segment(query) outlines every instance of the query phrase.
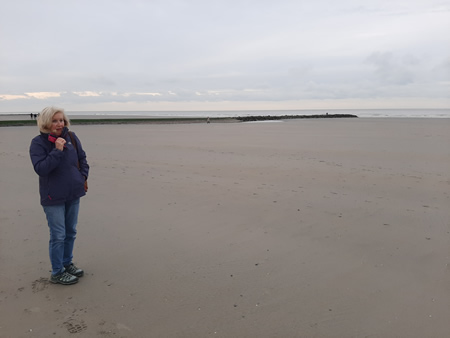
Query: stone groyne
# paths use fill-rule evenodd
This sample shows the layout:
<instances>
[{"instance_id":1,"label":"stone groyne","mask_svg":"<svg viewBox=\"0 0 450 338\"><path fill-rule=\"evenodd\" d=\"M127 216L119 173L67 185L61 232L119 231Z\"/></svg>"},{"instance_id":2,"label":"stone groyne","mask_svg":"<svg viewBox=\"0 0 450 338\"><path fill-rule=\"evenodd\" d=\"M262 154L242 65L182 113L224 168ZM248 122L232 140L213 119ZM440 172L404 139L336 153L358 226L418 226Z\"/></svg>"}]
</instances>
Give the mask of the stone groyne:
<instances>
[{"instance_id":1,"label":"stone groyne","mask_svg":"<svg viewBox=\"0 0 450 338\"><path fill-rule=\"evenodd\" d=\"M243 122L260 121L278 120L293 119L303 119L330 118L357 118L358 116L357 115L347 114L322 114L318 115L286 115L276 116L272 115L264 116L252 116L236 117L236 119Z\"/></svg>"}]
</instances>

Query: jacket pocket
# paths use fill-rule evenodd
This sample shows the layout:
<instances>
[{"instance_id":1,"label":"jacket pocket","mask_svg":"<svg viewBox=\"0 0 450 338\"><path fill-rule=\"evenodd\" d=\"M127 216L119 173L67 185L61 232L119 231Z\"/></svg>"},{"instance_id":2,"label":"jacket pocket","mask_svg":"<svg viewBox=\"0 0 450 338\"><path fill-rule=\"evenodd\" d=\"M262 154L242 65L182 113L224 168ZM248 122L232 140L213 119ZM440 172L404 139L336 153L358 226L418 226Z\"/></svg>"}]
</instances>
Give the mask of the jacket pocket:
<instances>
[{"instance_id":1,"label":"jacket pocket","mask_svg":"<svg viewBox=\"0 0 450 338\"><path fill-rule=\"evenodd\" d=\"M84 187L85 183L85 179L84 177L81 173L78 168L75 168L76 172L74 173L73 174L73 186L74 194L78 196L81 194L84 194L85 191Z\"/></svg>"},{"instance_id":2,"label":"jacket pocket","mask_svg":"<svg viewBox=\"0 0 450 338\"><path fill-rule=\"evenodd\" d=\"M47 195L48 199L53 201L58 200L64 199L65 195L66 188L64 182L59 180L58 181L54 178L50 176L47 180Z\"/></svg>"}]
</instances>

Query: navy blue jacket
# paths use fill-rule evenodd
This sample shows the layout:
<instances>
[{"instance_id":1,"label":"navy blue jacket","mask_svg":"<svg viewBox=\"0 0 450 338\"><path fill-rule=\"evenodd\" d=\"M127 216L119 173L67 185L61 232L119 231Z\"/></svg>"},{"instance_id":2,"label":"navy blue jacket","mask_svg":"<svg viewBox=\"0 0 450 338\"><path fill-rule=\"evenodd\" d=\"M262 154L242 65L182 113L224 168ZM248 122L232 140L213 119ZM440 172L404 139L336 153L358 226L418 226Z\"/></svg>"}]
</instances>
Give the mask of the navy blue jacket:
<instances>
[{"instance_id":1,"label":"navy blue jacket","mask_svg":"<svg viewBox=\"0 0 450 338\"><path fill-rule=\"evenodd\" d=\"M72 144L67 128L65 127L60 137L64 138L66 141L65 147L63 151L56 149L55 144L48 140L49 134L42 133L31 140L30 151L30 156L35 171L39 176L39 186L41 205L45 206L61 204L75 199L85 195L84 183L88 176L89 170L89 166L86 159L86 155L77 136L72 132L75 142L77 142L78 152ZM80 169L78 169L78 162L79 160Z\"/></svg>"}]
</instances>

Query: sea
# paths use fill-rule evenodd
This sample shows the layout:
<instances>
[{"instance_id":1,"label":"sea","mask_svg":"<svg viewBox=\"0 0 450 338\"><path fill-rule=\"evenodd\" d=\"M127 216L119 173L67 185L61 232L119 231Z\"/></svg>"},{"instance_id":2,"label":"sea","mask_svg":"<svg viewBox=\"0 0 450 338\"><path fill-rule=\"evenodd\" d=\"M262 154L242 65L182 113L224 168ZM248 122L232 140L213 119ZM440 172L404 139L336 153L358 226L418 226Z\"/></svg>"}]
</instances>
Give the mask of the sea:
<instances>
[{"instance_id":1,"label":"sea","mask_svg":"<svg viewBox=\"0 0 450 338\"><path fill-rule=\"evenodd\" d=\"M267 116L300 115L344 114L350 114L355 115L361 118L450 118L450 109L333 109L325 110L327 109L318 110L243 110L221 111L71 111L65 110L70 118L119 118L124 117L137 118L141 117L168 118L190 117L194 118L221 117ZM0 113L0 120L23 119L30 118L30 112L23 112L19 113Z\"/></svg>"}]
</instances>

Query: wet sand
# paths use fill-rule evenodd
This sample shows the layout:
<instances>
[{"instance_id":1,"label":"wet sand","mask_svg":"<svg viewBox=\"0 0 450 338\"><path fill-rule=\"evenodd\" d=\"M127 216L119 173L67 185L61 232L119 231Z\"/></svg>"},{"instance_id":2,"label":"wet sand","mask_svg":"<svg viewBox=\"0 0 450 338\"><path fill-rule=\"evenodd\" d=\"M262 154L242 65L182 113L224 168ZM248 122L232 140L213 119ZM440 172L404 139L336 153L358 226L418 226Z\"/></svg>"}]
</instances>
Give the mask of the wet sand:
<instances>
[{"instance_id":1,"label":"wet sand","mask_svg":"<svg viewBox=\"0 0 450 338\"><path fill-rule=\"evenodd\" d=\"M450 331L450 152L450 119L372 119L366 118L230 124L105 125L73 126L87 153L91 169L88 195L82 198L74 261L86 271L78 284L71 286L49 285L48 230L38 194L38 178L32 168L28 153L29 142L38 132L37 127L6 127L0 129L0 337L63 337L75 332L82 337L447 337Z\"/></svg>"}]
</instances>

